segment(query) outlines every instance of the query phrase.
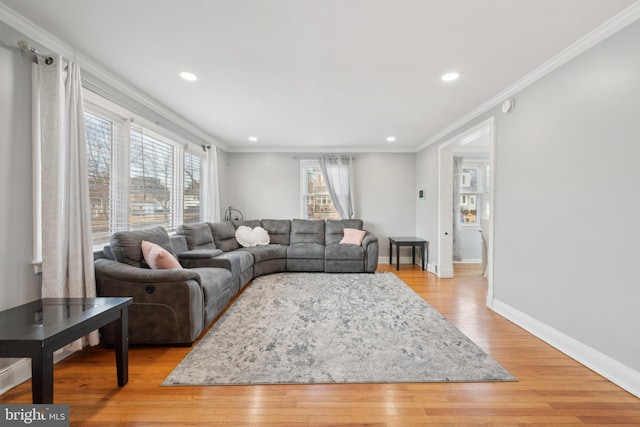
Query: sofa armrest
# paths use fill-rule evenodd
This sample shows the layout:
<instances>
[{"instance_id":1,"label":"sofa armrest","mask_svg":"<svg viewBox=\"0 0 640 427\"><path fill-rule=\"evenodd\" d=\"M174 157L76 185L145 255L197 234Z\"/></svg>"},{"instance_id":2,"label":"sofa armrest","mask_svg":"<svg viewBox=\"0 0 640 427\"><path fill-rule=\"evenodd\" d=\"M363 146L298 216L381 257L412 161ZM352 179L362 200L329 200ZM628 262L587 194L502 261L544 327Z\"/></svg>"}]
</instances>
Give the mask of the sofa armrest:
<instances>
[{"instance_id":1,"label":"sofa armrest","mask_svg":"<svg viewBox=\"0 0 640 427\"><path fill-rule=\"evenodd\" d=\"M216 267L212 260L223 253L223 251L219 249L194 249L182 253L178 255L178 259L182 266L186 268Z\"/></svg>"},{"instance_id":2,"label":"sofa armrest","mask_svg":"<svg viewBox=\"0 0 640 427\"><path fill-rule=\"evenodd\" d=\"M364 238L362 242L362 246L365 252L365 272L372 273L376 272L378 261L379 245L377 236L372 233L367 231Z\"/></svg>"},{"instance_id":3,"label":"sofa armrest","mask_svg":"<svg viewBox=\"0 0 640 427\"><path fill-rule=\"evenodd\" d=\"M179 254L178 257L179 260L186 259L208 259L213 258L223 253L223 251L219 249L194 249L192 250L186 251Z\"/></svg>"},{"instance_id":4,"label":"sofa armrest","mask_svg":"<svg viewBox=\"0 0 640 427\"><path fill-rule=\"evenodd\" d=\"M200 277L198 273L187 269L149 269L137 267L111 260L105 259L99 259L94 262L96 275L114 280L119 280L127 282L132 282L144 284L170 282L182 282L190 280L194 280L200 283Z\"/></svg>"},{"instance_id":5,"label":"sofa armrest","mask_svg":"<svg viewBox=\"0 0 640 427\"><path fill-rule=\"evenodd\" d=\"M181 269L169 270L152 270L136 267L105 259L99 259L94 262L96 277L97 295L102 297L119 296L129 296L133 298L133 303L129 308L129 342L133 344L166 344L191 345L204 329L204 296L199 274L194 271ZM100 329L104 342L108 344L113 343L113 323Z\"/></svg>"},{"instance_id":6,"label":"sofa armrest","mask_svg":"<svg viewBox=\"0 0 640 427\"><path fill-rule=\"evenodd\" d=\"M363 239L362 244L361 242L362 247L366 249L369 244L373 242L378 242L378 237L371 233L372 232L367 231L364 238Z\"/></svg>"}]
</instances>

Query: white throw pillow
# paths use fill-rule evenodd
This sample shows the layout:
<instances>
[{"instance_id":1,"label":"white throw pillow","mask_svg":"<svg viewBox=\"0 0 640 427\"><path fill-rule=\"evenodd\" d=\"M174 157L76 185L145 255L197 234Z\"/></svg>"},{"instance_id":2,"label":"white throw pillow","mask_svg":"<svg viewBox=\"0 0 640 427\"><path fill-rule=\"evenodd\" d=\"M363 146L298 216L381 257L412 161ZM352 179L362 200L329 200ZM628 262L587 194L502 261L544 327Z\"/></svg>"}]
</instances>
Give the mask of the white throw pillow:
<instances>
[{"instance_id":1,"label":"white throw pillow","mask_svg":"<svg viewBox=\"0 0 640 427\"><path fill-rule=\"evenodd\" d=\"M241 226L236 230L235 235L236 239L241 246L246 247L265 245L269 244L270 240L268 233L264 228L258 226L252 229L246 226Z\"/></svg>"}]
</instances>

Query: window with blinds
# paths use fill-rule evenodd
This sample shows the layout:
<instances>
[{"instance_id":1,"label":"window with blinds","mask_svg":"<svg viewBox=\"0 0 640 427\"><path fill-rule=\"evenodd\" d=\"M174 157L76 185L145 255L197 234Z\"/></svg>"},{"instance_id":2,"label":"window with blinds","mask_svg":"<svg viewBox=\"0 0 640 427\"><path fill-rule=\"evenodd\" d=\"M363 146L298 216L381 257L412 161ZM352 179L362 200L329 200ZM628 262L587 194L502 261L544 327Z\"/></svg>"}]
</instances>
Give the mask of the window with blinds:
<instances>
[{"instance_id":1,"label":"window with blinds","mask_svg":"<svg viewBox=\"0 0 640 427\"><path fill-rule=\"evenodd\" d=\"M90 101L85 100L85 118L87 141L87 154L90 195L92 235L94 245L98 247L107 243L114 231L135 230L162 225L168 232L174 231L179 224L201 222L205 187L206 156L188 150L187 141L164 134L160 128L157 132L141 126L144 120L135 118L135 126L129 118L133 114L93 94Z\"/></svg>"},{"instance_id":2,"label":"window with blinds","mask_svg":"<svg viewBox=\"0 0 640 427\"><path fill-rule=\"evenodd\" d=\"M140 131L131 129L130 158L130 172L129 183L130 191L129 208L130 230L142 229L157 226L162 226L168 230L175 230L174 167L174 147Z\"/></svg>"},{"instance_id":3,"label":"window with blinds","mask_svg":"<svg viewBox=\"0 0 640 427\"><path fill-rule=\"evenodd\" d=\"M89 186L89 194L91 210L91 224L94 243L103 243L109 241L112 204L111 199L112 164L112 145L114 137L114 122L105 118L86 112L84 116L87 136L87 151Z\"/></svg>"},{"instance_id":4,"label":"window with blinds","mask_svg":"<svg viewBox=\"0 0 640 427\"><path fill-rule=\"evenodd\" d=\"M183 172L184 176L183 180L184 184L183 195L183 223L196 223L201 221L202 215L203 185L202 187L202 174L204 163L204 159L191 153L185 152L184 157L184 161Z\"/></svg>"}]
</instances>

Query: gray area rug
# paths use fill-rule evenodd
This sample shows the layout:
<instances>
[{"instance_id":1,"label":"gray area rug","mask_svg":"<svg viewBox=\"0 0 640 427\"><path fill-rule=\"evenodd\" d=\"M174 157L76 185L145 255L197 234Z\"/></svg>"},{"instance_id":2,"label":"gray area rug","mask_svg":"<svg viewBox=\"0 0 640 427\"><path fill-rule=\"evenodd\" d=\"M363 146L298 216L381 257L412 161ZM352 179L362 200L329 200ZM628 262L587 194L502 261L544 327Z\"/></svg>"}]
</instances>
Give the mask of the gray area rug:
<instances>
[{"instance_id":1,"label":"gray area rug","mask_svg":"<svg viewBox=\"0 0 640 427\"><path fill-rule=\"evenodd\" d=\"M322 383L351 383L516 381L509 373L403 282L392 273L358 274L282 273L257 278L207 333L161 385L297 384Z\"/></svg>"}]
</instances>

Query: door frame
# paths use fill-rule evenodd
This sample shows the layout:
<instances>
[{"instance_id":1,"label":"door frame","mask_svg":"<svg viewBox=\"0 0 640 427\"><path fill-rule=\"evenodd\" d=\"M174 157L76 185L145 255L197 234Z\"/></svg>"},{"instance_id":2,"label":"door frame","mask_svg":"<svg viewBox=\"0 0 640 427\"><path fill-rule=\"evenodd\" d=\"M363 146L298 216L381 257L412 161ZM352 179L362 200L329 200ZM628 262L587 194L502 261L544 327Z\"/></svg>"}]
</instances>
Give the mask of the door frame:
<instances>
[{"instance_id":1,"label":"door frame","mask_svg":"<svg viewBox=\"0 0 640 427\"><path fill-rule=\"evenodd\" d=\"M487 277L488 283L487 306L492 307L493 303L494 230L495 208L496 145L495 140L495 120L493 116L444 142L438 146L438 252L437 256L438 262L437 275L442 278L452 278L454 273L452 255L453 209L453 150L469 143L481 136L488 135L490 143L489 149L490 165L490 206L489 235L487 251Z\"/></svg>"}]
</instances>

